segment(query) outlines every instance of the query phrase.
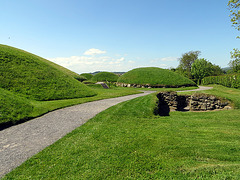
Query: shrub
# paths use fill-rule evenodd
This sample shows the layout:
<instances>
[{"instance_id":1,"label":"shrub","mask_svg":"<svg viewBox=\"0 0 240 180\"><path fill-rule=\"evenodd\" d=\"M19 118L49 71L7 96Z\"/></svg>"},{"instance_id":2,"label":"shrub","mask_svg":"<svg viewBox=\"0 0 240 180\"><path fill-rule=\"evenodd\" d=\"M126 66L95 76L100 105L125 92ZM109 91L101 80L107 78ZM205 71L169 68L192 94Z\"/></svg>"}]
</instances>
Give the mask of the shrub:
<instances>
[{"instance_id":1,"label":"shrub","mask_svg":"<svg viewBox=\"0 0 240 180\"><path fill-rule=\"evenodd\" d=\"M229 74L229 75L213 76L206 77L202 80L202 84L204 85L213 84L217 84L222 85L227 87L236 88L240 88L240 74Z\"/></svg>"}]
</instances>

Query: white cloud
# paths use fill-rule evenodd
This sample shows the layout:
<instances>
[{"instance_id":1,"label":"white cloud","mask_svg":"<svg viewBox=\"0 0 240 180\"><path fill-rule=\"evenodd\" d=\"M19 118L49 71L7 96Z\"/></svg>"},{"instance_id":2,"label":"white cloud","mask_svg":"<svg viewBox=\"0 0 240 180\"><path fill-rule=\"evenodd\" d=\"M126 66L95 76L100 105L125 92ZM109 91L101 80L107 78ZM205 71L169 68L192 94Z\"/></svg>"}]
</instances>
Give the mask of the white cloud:
<instances>
[{"instance_id":1,"label":"white cloud","mask_svg":"<svg viewBox=\"0 0 240 180\"><path fill-rule=\"evenodd\" d=\"M176 57L165 57L160 59L162 61L177 61L179 59Z\"/></svg>"},{"instance_id":2,"label":"white cloud","mask_svg":"<svg viewBox=\"0 0 240 180\"><path fill-rule=\"evenodd\" d=\"M73 56L69 57L65 57L49 58L48 59L53 62L69 69L80 74L81 73L88 72L103 71L107 71L111 72L116 71L128 71L128 70L133 68L132 63L128 61L125 60L125 57L116 58L107 56Z\"/></svg>"},{"instance_id":3,"label":"white cloud","mask_svg":"<svg viewBox=\"0 0 240 180\"><path fill-rule=\"evenodd\" d=\"M104 51L98 49L92 48L84 52L84 55L94 55L101 54L105 54L108 52Z\"/></svg>"},{"instance_id":4,"label":"white cloud","mask_svg":"<svg viewBox=\"0 0 240 180\"><path fill-rule=\"evenodd\" d=\"M150 61L152 63L161 62L159 61L170 62L176 61L179 59L176 57L166 57L162 58L157 58Z\"/></svg>"},{"instance_id":5,"label":"white cloud","mask_svg":"<svg viewBox=\"0 0 240 180\"><path fill-rule=\"evenodd\" d=\"M160 64L160 68L167 68L169 66L166 64Z\"/></svg>"}]
</instances>

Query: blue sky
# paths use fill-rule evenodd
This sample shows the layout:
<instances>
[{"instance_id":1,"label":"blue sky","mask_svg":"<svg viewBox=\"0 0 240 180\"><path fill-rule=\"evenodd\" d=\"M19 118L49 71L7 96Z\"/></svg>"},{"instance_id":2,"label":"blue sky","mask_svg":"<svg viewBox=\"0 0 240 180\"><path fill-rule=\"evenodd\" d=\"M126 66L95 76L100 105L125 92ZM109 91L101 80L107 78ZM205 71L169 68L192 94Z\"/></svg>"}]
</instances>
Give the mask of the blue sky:
<instances>
[{"instance_id":1,"label":"blue sky","mask_svg":"<svg viewBox=\"0 0 240 180\"><path fill-rule=\"evenodd\" d=\"M177 67L179 63L178 59L184 53L193 50L198 50L202 52L200 58L205 58L214 64L220 65L222 67L227 67L230 60L230 51L234 48L238 48L240 40L235 38L240 33L231 26L227 4L228 0L118 0L6 0L0 0L0 43L19 48L48 59L78 73L99 71L127 71L139 67L159 67L164 68Z\"/></svg>"}]
</instances>

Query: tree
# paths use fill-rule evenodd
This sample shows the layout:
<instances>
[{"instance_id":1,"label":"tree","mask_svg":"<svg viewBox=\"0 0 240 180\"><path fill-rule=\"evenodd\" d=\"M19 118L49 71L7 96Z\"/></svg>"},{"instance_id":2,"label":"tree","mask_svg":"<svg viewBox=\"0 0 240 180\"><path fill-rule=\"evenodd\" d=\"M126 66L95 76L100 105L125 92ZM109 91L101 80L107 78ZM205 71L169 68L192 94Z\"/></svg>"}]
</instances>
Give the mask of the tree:
<instances>
[{"instance_id":1,"label":"tree","mask_svg":"<svg viewBox=\"0 0 240 180\"><path fill-rule=\"evenodd\" d=\"M240 73L240 50L236 49L232 49L234 50L234 52L230 52L231 54L231 59L233 59L235 60L231 60L229 63L230 68L231 66L232 72L236 73Z\"/></svg>"},{"instance_id":2,"label":"tree","mask_svg":"<svg viewBox=\"0 0 240 180\"><path fill-rule=\"evenodd\" d=\"M192 65L191 72L195 79L197 79L198 83L199 84L200 84L202 79L205 77L209 76L213 74L213 67L212 63L207 61L206 59L203 58L195 60L193 64Z\"/></svg>"},{"instance_id":3,"label":"tree","mask_svg":"<svg viewBox=\"0 0 240 180\"><path fill-rule=\"evenodd\" d=\"M240 9L239 11L240 5L240 0L229 0L228 5L228 6L230 10L230 14L231 20L233 27L235 27L239 32L240 28Z\"/></svg>"},{"instance_id":4,"label":"tree","mask_svg":"<svg viewBox=\"0 0 240 180\"><path fill-rule=\"evenodd\" d=\"M199 51L190 51L186 53L182 55L183 56L179 59L180 63L176 70L179 73L191 79L192 78L191 69L192 65L197 58L198 60L198 56L199 56L201 52Z\"/></svg>"},{"instance_id":5,"label":"tree","mask_svg":"<svg viewBox=\"0 0 240 180\"><path fill-rule=\"evenodd\" d=\"M213 74L212 72L211 76L218 76L224 74L224 72L221 68L220 66L213 64L212 67L213 65L212 69L213 67Z\"/></svg>"}]
</instances>

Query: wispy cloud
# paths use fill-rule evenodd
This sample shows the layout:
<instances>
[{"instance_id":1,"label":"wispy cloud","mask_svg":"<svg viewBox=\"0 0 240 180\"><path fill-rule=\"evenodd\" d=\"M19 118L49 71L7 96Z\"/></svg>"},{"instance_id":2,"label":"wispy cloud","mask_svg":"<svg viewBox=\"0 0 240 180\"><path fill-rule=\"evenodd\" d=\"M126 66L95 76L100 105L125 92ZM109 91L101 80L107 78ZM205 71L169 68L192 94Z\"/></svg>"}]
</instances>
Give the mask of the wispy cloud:
<instances>
[{"instance_id":1,"label":"wispy cloud","mask_svg":"<svg viewBox=\"0 0 240 180\"><path fill-rule=\"evenodd\" d=\"M162 58L158 58L151 60L151 63L159 62L163 61L164 62L171 62L176 61L179 59L176 57L164 57Z\"/></svg>"},{"instance_id":2,"label":"wispy cloud","mask_svg":"<svg viewBox=\"0 0 240 180\"><path fill-rule=\"evenodd\" d=\"M108 52L104 51L98 49L92 48L84 52L84 55L94 55L101 54L105 54Z\"/></svg>"},{"instance_id":3,"label":"wispy cloud","mask_svg":"<svg viewBox=\"0 0 240 180\"><path fill-rule=\"evenodd\" d=\"M176 57L165 57L160 59L162 61L177 61L179 59Z\"/></svg>"},{"instance_id":4,"label":"wispy cloud","mask_svg":"<svg viewBox=\"0 0 240 180\"><path fill-rule=\"evenodd\" d=\"M121 57L120 55L112 57L104 55L107 51L102 51L98 49L94 49L92 48L87 51L81 56L62 57L50 58L46 58L53 62L69 69L75 72L80 73L86 72L103 71L128 71L128 70L133 68L133 61L130 61L126 60L126 57ZM94 56L97 55L98 53L98 56Z\"/></svg>"}]
</instances>

